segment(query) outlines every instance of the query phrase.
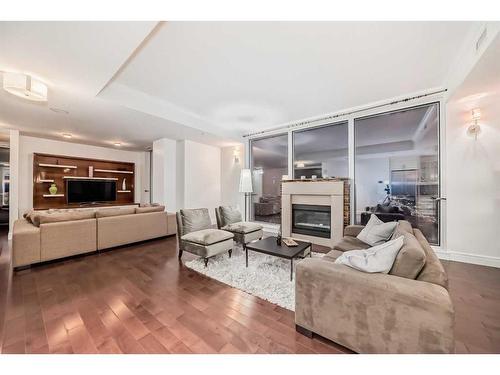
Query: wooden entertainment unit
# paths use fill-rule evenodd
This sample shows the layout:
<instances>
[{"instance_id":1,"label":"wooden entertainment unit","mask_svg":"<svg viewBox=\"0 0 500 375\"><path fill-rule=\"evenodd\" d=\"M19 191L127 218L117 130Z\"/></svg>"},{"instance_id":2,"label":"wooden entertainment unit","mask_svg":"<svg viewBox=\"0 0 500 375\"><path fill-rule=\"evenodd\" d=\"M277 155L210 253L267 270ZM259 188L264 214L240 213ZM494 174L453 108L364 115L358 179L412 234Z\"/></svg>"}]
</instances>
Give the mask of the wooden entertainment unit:
<instances>
[{"instance_id":1,"label":"wooden entertainment unit","mask_svg":"<svg viewBox=\"0 0 500 375\"><path fill-rule=\"evenodd\" d=\"M90 206L106 206L134 204L135 163L94 159L44 154L35 153L33 157L33 206L35 209L90 207L86 204L68 204L66 194L66 181L70 179L103 180L116 181L116 201L104 202L100 202ZM57 194L50 194L49 187L55 183L57 187ZM93 167L93 176L89 176L89 167ZM122 189L123 183L123 179L125 179L126 189Z\"/></svg>"}]
</instances>

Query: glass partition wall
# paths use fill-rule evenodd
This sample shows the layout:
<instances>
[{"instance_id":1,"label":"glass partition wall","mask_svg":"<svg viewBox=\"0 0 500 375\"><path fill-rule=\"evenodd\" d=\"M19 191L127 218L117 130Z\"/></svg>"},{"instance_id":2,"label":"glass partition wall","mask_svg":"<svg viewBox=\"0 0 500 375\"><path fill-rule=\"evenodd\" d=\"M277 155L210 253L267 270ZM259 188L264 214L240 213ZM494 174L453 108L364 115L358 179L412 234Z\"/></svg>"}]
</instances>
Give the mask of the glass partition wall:
<instances>
[{"instance_id":1,"label":"glass partition wall","mask_svg":"<svg viewBox=\"0 0 500 375\"><path fill-rule=\"evenodd\" d=\"M421 230L432 245L440 245L440 214L439 209L440 179L439 130L440 107L438 102L361 117L352 116L346 121L298 130L290 130L286 134L250 140L250 159L254 182L254 192L251 208L251 220L280 224L281 200L280 181L283 174L297 179L305 178L350 177L353 188L352 216L355 223L365 224L372 212L385 221L405 219ZM288 152L290 138L292 150ZM354 139L349 139L350 133Z\"/></svg>"},{"instance_id":2,"label":"glass partition wall","mask_svg":"<svg viewBox=\"0 0 500 375\"><path fill-rule=\"evenodd\" d=\"M282 176L288 174L288 134L274 136L258 139L251 141L251 165L253 181L253 193L251 201L250 210L251 220L277 224L281 224L281 184Z\"/></svg>"},{"instance_id":3,"label":"glass partition wall","mask_svg":"<svg viewBox=\"0 0 500 375\"><path fill-rule=\"evenodd\" d=\"M339 177L349 177L348 158L348 122L340 122L342 123L333 124L305 130L295 131L293 134L293 143L294 175L294 179L318 177L316 178Z\"/></svg>"},{"instance_id":4,"label":"glass partition wall","mask_svg":"<svg viewBox=\"0 0 500 375\"><path fill-rule=\"evenodd\" d=\"M439 104L435 103L353 120L354 122L355 144L355 216L357 224L366 224L372 212L384 221L390 221L402 219L407 220L422 231L430 243L439 245L439 223L438 200L440 190L439 179Z\"/></svg>"}]
</instances>

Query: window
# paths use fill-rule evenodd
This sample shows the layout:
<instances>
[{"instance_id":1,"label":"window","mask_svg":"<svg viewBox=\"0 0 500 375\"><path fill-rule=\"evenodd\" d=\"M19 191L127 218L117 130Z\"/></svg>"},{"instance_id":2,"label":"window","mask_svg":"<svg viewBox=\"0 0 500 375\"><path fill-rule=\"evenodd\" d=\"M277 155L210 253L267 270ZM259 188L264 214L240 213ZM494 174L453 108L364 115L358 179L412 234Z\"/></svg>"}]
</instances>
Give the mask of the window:
<instances>
[{"instance_id":1,"label":"window","mask_svg":"<svg viewBox=\"0 0 500 375\"><path fill-rule=\"evenodd\" d=\"M294 179L317 177L317 178L334 177L348 177L348 122L341 123L305 130L293 132L294 173Z\"/></svg>"},{"instance_id":2,"label":"window","mask_svg":"<svg viewBox=\"0 0 500 375\"><path fill-rule=\"evenodd\" d=\"M280 224L281 222L281 184L282 176L288 174L288 135L284 134L255 140L251 140L251 162L253 177L253 187L254 191L251 204L251 220Z\"/></svg>"},{"instance_id":3,"label":"window","mask_svg":"<svg viewBox=\"0 0 500 375\"><path fill-rule=\"evenodd\" d=\"M355 146L355 210L357 223L364 224L368 221L370 214L374 213L384 221L403 219L410 221L413 226L419 228L431 243L439 245L439 210L437 200L440 192L439 177L439 103L425 105L354 120Z\"/></svg>"}]
</instances>

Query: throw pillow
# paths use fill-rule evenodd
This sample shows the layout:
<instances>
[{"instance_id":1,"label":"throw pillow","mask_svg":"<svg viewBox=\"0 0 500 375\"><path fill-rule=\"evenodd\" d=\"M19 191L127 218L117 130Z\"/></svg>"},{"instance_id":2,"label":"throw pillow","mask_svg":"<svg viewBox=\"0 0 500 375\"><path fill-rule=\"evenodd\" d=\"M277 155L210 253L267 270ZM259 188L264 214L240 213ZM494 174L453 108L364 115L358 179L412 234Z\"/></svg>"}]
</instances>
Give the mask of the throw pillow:
<instances>
[{"instance_id":1,"label":"throw pillow","mask_svg":"<svg viewBox=\"0 0 500 375\"><path fill-rule=\"evenodd\" d=\"M399 252L404 243L404 237L400 237L398 238L370 248L365 250L354 250L345 252L336 259L334 263L345 265L363 272L372 273L384 273L386 274L390 271Z\"/></svg>"},{"instance_id":2,"label":"throw pillow","mask_svg":"<svg viewBox=\"0 0 500 375\"><path fill-rule=\"evenodd\" d=\"M411 279L415 279L426 263L426 255L424 250L419 242L413 234L407 232L403 232L398 238L404 238L404 244L396 258L392 268L389 273L396 276L403 277Z\"/></svg>"},{"instance_id":3,"label":"throw pillow","mask_svg":"<svg viewBox=\"0 0 500 375\"><path fill-rule=\"evenodd\" d=\"M357 237L360 240L372 246L375 246L381 244L389 239L392 235L397 225L397 222L389 222L385 223L379 219L376 215L372 214L367 224L359 234Z\"/></svg>"}]
</instances>

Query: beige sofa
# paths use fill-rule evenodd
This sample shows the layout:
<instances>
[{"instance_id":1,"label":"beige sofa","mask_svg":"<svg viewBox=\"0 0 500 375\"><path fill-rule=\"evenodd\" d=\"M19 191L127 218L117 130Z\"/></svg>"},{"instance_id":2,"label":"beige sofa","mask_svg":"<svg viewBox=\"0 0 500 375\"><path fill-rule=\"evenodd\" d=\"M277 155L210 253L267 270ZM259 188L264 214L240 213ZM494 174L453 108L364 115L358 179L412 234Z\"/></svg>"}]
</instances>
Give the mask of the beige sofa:
<instances>
[{"instance_id":1,"label":"beige sofa","mask_svg":"<svg viewBox=\"0 0 500 375\"><path fill-rule=\"evenodd\" d=\"M13 267L17 268L42 262L119 246L132 243L175 234L176 230L175 214L166 212L160 207L151 208L133 207L119 208L93 210L47 212L37 212L37 217L31 222L25 218L18 220L14 223L13 236Z\"/></svg>"},{"instance_id":2,"label":"beige sofa","mask_svg":"<svg viewBox=\"0 0 500 375\"><path fill-rule=\"evenodd\" d=\"M295 321L298 332L311 336L314 332L358 353L454 353L454 308L448 292L447 276L441 263L420 230L412 228L408 222L400 221L395 236L405 235L405 242L389 274L373 273L365 273L333 262L344 251L369 247L356 238L363 226L346 226L343 240L337 243L333 250L321 258L305 259L296 265L296 302Z\"/></svg>"}]
</instances>

